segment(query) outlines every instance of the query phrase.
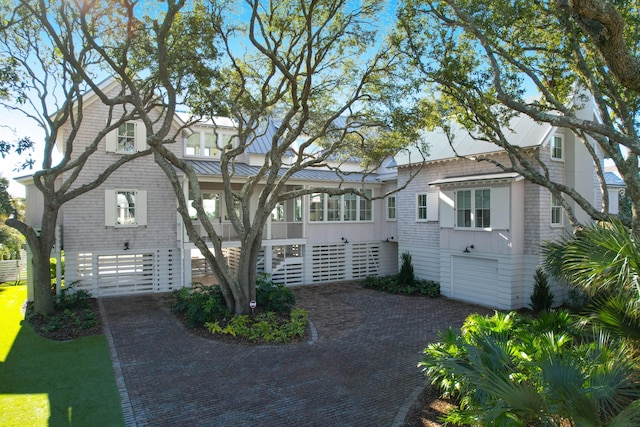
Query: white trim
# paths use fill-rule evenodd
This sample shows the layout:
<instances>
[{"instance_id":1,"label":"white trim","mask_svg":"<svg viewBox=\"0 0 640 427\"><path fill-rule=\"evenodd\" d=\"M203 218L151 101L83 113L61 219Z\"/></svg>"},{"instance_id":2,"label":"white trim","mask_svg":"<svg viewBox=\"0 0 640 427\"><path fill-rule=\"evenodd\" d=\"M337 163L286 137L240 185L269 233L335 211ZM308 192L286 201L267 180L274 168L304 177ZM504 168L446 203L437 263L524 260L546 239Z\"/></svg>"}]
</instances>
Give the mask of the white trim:
<instances>
[{"instance_id":1,"label":"white trim","mask_svg":"<svg viewBox=\"0 0 640 427\"><path fill-rule=\"evenodd\" d=\"M395 195L389 195L385 200L385 217L386 221L397 221L397 199ZM390 208L389 203L390 199L394 199L393 213L394 211L394 216L392 219L389 215L389 210Z\"/></svg>"},{"instance_id":2,"label":"white trim","mask_svg":"<svg viewBox=\"0 0 640 427\"><path fill-rule=\"evenodd\" d=\"M433 181L428 184L430 186L458 186L462 185L467 186L477 184L487 185L489 184L501 182L516 182L524 179L522 176L515 172L504 172L502 173L484 174L465 176L460 176L444 178Z\"/></svg>"},{"instance_id":3,"label":"white trim","mask_svg":"<svg viewBox=\"0 0 640 427\"><path fill-rule=\"evenodd\" d=\"M555 133L551 135L549 146L549 151L550 159L554 161L563 162L565 161L565 140L564 135ZM560 149L561 157L555 157L553 153L554 153L554 142L557 137L560 141Z\"/></svg>"},{"instance_id":4,"label":"white trim","mask_svg":"<svg viewBox=\"0 0 640 427\"><path fill-rule=\"evenodd\" d=\"M564 212L561 204L558 204L554 205L554 200L555 198L553 194L550 194L550 209L549 213L550 217L550 226L554 228L559 228L564 227ZM553 212L554 208L559 208L560 212L559 213L560 222L557 223L553 222Z\"/></svg>"},{"instance_id":5,"label":"white trim","mask_svg":"<svg viewBox=\"0 0 640 427\"><path fill-rule=\"evenodd\" d=\"M415 222L428 222L428 193L426 192L415 193ZM424 196L424 205L421 205L419 200L421 196ZM420 213L421 209L424 209L424 218L420 218Z\"/></svg>"}]
</instances>

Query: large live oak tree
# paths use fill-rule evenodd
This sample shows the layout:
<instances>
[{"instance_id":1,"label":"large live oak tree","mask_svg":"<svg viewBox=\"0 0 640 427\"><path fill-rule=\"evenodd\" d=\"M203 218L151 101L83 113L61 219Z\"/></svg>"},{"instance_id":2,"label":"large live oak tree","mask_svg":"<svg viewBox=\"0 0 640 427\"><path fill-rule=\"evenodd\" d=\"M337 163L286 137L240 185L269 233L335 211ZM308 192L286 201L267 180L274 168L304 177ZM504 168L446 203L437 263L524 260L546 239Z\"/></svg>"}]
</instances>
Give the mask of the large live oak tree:
<instances>
[{"instance_id":1,"label":"large live oak tree","mask_svg":"<svg viewBox=\"0 0 640 427\"><path fill-rule=\"evenodd\" d=\"M201 251L218 279L229 309L233 313L247 313L256 291L256 270L262 245L263 230L272 212L280 202L315 193L337 195L350 193L369 198L364 189L364 181L357 183L342 181L339 186L293 188L287 185L298 171L332 166L338 177L343 172L335 159L360 158L364 176L374 172L383 160L415 140L420 123L412 112L406 81L397 74L399 57L389 54L378 34L379 24L384 17L383 1L306 0L265 1L245 0L231 8L227 2L209 2L211 24L222 42L221 61L225 65L212 87L203 89L189 102L193 112L208 117L224 114L232 118L236 125L237 137L235 145L225 146L219 141L221 179L224 187L224 200L227 207L238 206L238 210L227 208L227 215L240 240L240 252L237 267L231 268L223 253L223 240L204 211L198 176L190 165L161 144L154 146L157 161L170 179L179 202L178 209L190 238ZM235 166L239 159L274 121L279 125L269 142L269 149L255 175L247 177L241 187L234 187ZM207 241L197 232L189 213L182 175L186 176L198 219L206 231ZM242 16L242 22L234 21L234 14Z\"/></svg>"},{"instance_id":2,"label":"large live oak tree","mask_svg":"<svg viewBox=\"0 0 640 427\"><path fill-rule=\"evenodd\" d=\"M406 0L400 9L396 46L411 58L414 68L409 71L421 78L431 122L445 128L453 121L463 125L476 138L493 142L507 151L510 161L502 165L488 156L477 156L475 160L492 162L504 170L516 171L532 182L548 188L562 203L573 226L579 224L570 203L570 198L594 219L608 219L608 199L599 151L612 160L626 185L626 194L631 198L633 214L630 225L640 231L640 179L638 167L639 153L640 63L637 53L640 46L640 15L636 1L609 2L605 0L506 1L452 0L429 2ZM570 130L590 153L599 181L604 204L601 210L564 182L554 181L545 163L522 148L510 144L507 128L510 119L517 114L525 114L537 121ZM580 116L576 112L594 105L597 116ZM539 96L528 97L533 92Z\"/></svg>"},{"instance_id":3,"label":"large live oak tree","mask_svg":"<svg viewBox=\"0 0 640 427\"><path fill-rule=\"evenodd\" d=\"M25 237L32 253L34 294L34 311L44 314L54 311L48 260L56 240L56 227L61 209L65 203L96 188L126 163L151 153L148 149L120 156L88 180L80 173L95 153L104 148L106 135L128 121L155 118L153 124L146 129L149 140L174 140L177 133L172 122L176 104L176 92L196 83L197 79L207 75L189 67L196 62L189 58L198 50L198 43L206 39L206 34L195 32L174 45L172 56L167 56L165 46L193 28L189 10L179 15L185 1L169 2L153 12L155 18L132 16L136 2L120 1L16 1L3 5L6 17L0 35L0 52L3 66L2 104L5 108L20 111L43 129L44 140L34 144L43 159L39 170L32 175L35 188L42 193L43 205L39 231L12 215L5 223L19 230ZM104 126L94 127L94 136L89 140L78 140L78 133L84 124L85 102L88 91L109 109ZM115 74L118 78L118 89L107 93L101 81ZM23 139L16 143L6 142L2 146L4 150L29 148ZM166 73L171 73L172 85L164 86L160 82ZM61 158L56 158L56 145L62 149ZM174 73L179 65L181 73ZM12 209L5 204L4 210Z\"/></svg>"}]
</instances>

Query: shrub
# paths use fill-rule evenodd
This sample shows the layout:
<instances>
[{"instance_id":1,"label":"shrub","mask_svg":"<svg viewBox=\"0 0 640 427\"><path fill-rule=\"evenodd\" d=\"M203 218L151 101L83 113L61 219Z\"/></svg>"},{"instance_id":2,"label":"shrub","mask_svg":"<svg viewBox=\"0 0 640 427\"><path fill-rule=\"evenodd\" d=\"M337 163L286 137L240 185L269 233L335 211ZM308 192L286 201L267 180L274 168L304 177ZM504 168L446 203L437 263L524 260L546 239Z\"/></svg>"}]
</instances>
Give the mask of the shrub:
<instances>
[{"instance_id":1,"label":"shrub","mask_svg":"<svg viewBox=\"0 0 640 427\"><path fill-rule=\"evenodd\" d=\"M420 365L424 372L443 393L460 399L460 407L447 414L446 421L454 424L487 425L586 425L595 420L598 425L638 425L628 421L639 414L633 402L640 392L637 369L638 358L630 341L583 329L581 319L564 312L548 312L535 319L512 312L488 316L470 315L458 333L452 329L440 334L440 342L429 344Z\"/></svg>"},{"instance_id":2,"label":"shrub","mask_svg":"<svg viewBox=\"0 0 640 427\"><path fill-rule=\"evenodd\" d=\"M295 296L292 290L281 284L274 283L266 277L264 276L259 278L256 284L256 302L258 307L267 312L271 311L282 314L287 314L291 312L291 310L295 303Z\"/></svg>"},{"instance_id":3,"label":"shrub","mask_svg":"<svg viewBox=\"0 0 640 427\"><path fill-rule=\"evenodd\" d=\"M551 309L554 300L554 296L551 292L546 275L542 269L538 268L535 273L534 280L534 287L532 295L530 297L530 308L536 313L543 311L547 311Z\"/></svg>"},{"instance_id":4,"label":"shrub","mask_svg":"<svg viewBox=\"0 0 640 427\"><path fill-rule=\"evenodd\" d=\"M431 280L419 280L416 283L419 293L433 298L440 296L440 287L439 283Z\"/></svg>"},{"instance_id":5,"label":"shrub","mask_svg":"<svg viewBox=\"0 0 640 427\"><path fill-rule=\"evenodd\" d=\"M180 313L185 316L185 320L190 328L195 328L204 326L208 322L213 322L229 316L224 297L219 286L207 286L195 281L190 287L186 287L173 291L175 302L172 306L172 310Z\"/></svg>"},{"instance_id":6,"label":"shrub","mask_svg":"<svg viewBox=\"0 0 640 427\"><path fill-rule=\"evenodd\" d=\"M431 297L438 297L440 294L440 286L438 282L427 280L416 279L412 284L401 286L398 281L398 276L383 276L385 277L367 276L363 282L363 287L389 293L395 294L424 295Z\"/></svg>"},{"instance_id":7,"label":"shrub","mask_svg":"<svg viewBox=\"0 0 640 427\"><path fill-rule=\"evenodd\" d=\"M76 290L75 287L79 282L75 281L61 289L60 294L55 296L54 301L54 306L56 311L62 311L68 309L89 309L91 305L91 300L92 298L90 292L83 290Z\"/></svg>"},{"instance_id":8,"label":"shrub","mask_svg":"<svg viewBox=\"0 0 640 427\"><path fill-rule=\"evenodd\" d=\"M363 287L380 291L391 293L396 293L397 287L397 280L396 276L385 276L383 277L369 276L364 279L363 283Z\"/></svg>"},{"instance_id":9,"label":"shrub","mask_svg":"<svg viewBox=\"0 0 640 427\"><path fill-rule=\"evenodd\" d=\"M303 309L295 309L290 312L289 318L285 320L280 317L273 312L267 312L259 314L255 316L239 315L232 317L225 325L223 321L207 322L204 326L213 334L226 335L245 338L252 342L266 342L287 343L304 336L305 331L308 319L308 312Z\"/></svg>"},{"instance_id":10,"label":"shrub","mask_svg":"<svg viewBox=\"0 0 640 427\"><path fill-rule=\"evenodd\" d=\"M401 255L402 263L400 271L397 277L397 283L399 287L410 287L414 285L415 279L414 270L412 264L412 258L409 252L405 252Z\"/></svg>"}]
</instances>

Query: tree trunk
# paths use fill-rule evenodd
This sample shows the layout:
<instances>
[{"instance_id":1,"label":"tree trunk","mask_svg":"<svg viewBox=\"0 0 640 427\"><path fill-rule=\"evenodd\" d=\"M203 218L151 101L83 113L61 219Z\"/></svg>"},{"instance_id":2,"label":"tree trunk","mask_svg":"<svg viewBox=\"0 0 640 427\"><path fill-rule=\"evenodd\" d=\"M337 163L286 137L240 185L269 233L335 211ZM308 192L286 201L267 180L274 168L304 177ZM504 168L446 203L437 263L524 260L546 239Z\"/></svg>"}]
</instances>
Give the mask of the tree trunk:
<instances>
[{"instance_id":1,"label":"tree trunk","mask_svg":"<svg viewBox=\"0 0 640 427\"><path fill-rule=\"evenodd\" d=\"M35 313L46 315L54 312L54 302L51 290L50 263L49 264L50 252L43 255L41 247L32 248L33 278L34 294L33 309Z\"/></svg>"}]
</instances>

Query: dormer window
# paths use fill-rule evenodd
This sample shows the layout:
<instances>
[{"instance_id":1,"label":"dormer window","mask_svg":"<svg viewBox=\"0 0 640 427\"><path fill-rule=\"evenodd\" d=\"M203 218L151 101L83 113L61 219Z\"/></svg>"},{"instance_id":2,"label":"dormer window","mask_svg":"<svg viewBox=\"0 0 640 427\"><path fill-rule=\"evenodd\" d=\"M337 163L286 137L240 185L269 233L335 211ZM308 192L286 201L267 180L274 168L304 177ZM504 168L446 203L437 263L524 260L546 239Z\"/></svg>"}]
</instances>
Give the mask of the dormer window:
<instances>
[{"instance_id":1,"label":"dormer window","mask_svg":"<svg viewBox=\"0 0 640 427\"><path fill-rule=\"evenodd\" d=\"M555 160L563 160L563 137L559 135L554 135L551 140L551 158Z\"/></svg>"},{"instance_id":2,"label":"dormer window","mask_svg":"<svg viewBox=\"0 0 640 427\"><path fill-rule=\"evenodd\" d=\"M195 131L192 135L185 139L185 143L184 152L185 156L201 157L208 158L220 158L220 151L219 147L223 149L229 145L233 138L232 134L220 131L216 132L211 129Z\"/></svg>"}]
</instances>

